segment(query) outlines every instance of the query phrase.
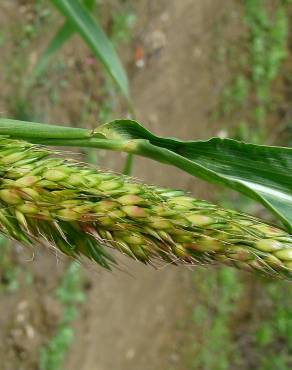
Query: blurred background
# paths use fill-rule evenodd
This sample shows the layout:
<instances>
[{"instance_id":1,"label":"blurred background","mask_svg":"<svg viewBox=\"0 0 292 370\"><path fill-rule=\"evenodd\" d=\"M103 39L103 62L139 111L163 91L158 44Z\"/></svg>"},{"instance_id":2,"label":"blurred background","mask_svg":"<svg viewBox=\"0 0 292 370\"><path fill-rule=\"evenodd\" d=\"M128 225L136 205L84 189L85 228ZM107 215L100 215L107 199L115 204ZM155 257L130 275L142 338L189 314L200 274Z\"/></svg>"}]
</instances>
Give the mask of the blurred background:
<instances>
[{"instance_id":1,"label":"blurred background","mask_svg":"<svg viewBox=\"0 0 292 370\"><path fill-rule=\"evenodd\" d=\"M275 282L228 268L194 269L166 266L157 270L121 258L122 271L107 272L90 263L81 266L64 257L38 247L32 250L24 249L20 245L1 239L0 254L0 370L280 370L292 369L292 285L285 282ZM229 137L259 144L292 145L292 2L288 0L97 0L91 14L113 43L127 71L136 119L156 134L187 139L207 139L212 136ZM111 119L128 117L127 104L113 81L82 38L76 33L54 52L46 67L37 78L32 79L38 60L64 21L64 17L48 0L0 0L0 112L3 117L92 128ZM135 157L132 175L149 183L185 189L197 197L254 214L272 221L261 207L237 194L202 182L176 169ZM102 168L122 171L126 156L100 151L81 152L80 157Z\"/></svg>"}]
</instances>

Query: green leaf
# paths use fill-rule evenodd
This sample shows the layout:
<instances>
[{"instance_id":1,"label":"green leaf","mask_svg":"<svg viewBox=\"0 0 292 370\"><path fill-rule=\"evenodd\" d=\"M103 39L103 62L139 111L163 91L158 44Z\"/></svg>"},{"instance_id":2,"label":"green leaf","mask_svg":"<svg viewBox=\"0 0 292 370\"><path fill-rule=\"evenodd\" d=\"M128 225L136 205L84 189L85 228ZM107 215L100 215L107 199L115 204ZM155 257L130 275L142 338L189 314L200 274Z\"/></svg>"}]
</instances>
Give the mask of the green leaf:
<instances>
[{"instance_id":1,"label":"green leaf","mask_svg":"<svg viewBox=\"0 0 292 370\"><path fill-rule=\"evenodd\" d=\"M38 60L38 62L34 68L29 82L31 83L43 73L47 66L52 55L60 49L67 40L69 40L76 30L74 26L70 21L66 21L60 28ZM95 4L95 0L83 0L84 4L89 11L93 10Z\"/></svg>"},{"instance_id":2,"label":"green leaf","mask_svg":"<svg viewBox=\"0 0 292 370\"><path fill-rule=\"evenodd\" d=\"M101 28L91 15L84 5L83 5L77 0L72 1L70 0L50 0L60 11L89 46L94 54L101 62L120 88L122 92L127 98L129 101L129 92L127 76L111 42L107 37Z\"/></svg>"},{"instance_id":3,"label":"green leaf","mask_svg":"<svg viewBox=\"0 0 292 370\"><path fill-rule=\"evenodd\" d=\"M171 138L164 138L156 136L134 121L128 120L116 120L100 127L99 132L109 139L120 140L130 140L128 147L130 152L151 158L161 162L175 166L193 175L212 183L221 184L233 189L261 203L278 217L291 233L292 229L292 148L248 144L229 139L213 138L207 141L183 141Z\"/></svg>"},{"instance_id":4,"label":"green leaf","mask_svg":"<svg viewBox=\"0 0 292 370\"><path fill-rule=\"evenodd\" d=\"M74 27L71 23L67 22L58 30L58 32L57 33L51 41L46 49L41 56L38 62L34 68L31 76L31 80L30 82L35 80L36 78L40 77L46 68L52 55L59 49L60 49L65 42L73 35L74 31Z\"/></svg>"}]
</instances>

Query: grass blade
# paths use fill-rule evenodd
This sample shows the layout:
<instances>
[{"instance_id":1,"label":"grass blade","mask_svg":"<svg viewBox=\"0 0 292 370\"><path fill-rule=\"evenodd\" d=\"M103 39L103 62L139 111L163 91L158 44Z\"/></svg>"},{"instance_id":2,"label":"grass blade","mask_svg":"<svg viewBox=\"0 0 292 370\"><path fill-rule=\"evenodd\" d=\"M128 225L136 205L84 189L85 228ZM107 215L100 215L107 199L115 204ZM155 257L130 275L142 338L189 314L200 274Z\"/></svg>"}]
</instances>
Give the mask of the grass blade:
<instances>
[{"instance_id":1,"label":"grass blade","mask_svg":"<svg viewBox=\"0 0 292 370\"><path fill-rule=\"evenodd\" d=\"M32 73L31 79L30 82L34 81L36 79L42 75L47 66L49 62L49 60L56 51L60 49L67 40L73 35L74 31L74 27L71 23L67 22L63 24L49 44L47 48L43 53L40 58Z\"/></svg>"},{"instance_id":2,"label":"grass blade","mask_svg":"<svg viewBox=\"0 0 292 370\"><path fill-rule=\"evenodd\" d=\"M29 82L31 83L40 76L42 75L47 66L52 55L60 49L67 40L69 40L75 31L75 27L70 21L66 21L60 28L55 35L44 52L42 54L32 73L31 77ZM88 10L92 10L95 4L95 0L84 0L84 4Z\"/></svg>"},{"instance_id":3,"label":"grass blade","mask_svg":"<svg viewBox=\"0 0 292 370\"><path fill-rule=\"evenodd\" d=\"M237 191L261 203L278 217L291 233L292 224L292 148L276 147L260 145L248 144L229 139L214 138L207 141L185 141L169 138L164 138L156 136L134 121L126 120L116 120L101 127L99 131L109 139L137 140L136 145L132 145L132 152L144 156L149 157L158 161L178 167L191 174L212 183L224 185Z\"/></svg>"},{"instance_id":4,"label":"grass blade","mask_svg":"<svg viewBox=\"0 0 292 370\"><path fill-rule=\"evenodd\" d=\"M128 81L127 76L116 52L112 44L96 21L92 17L86 7L78 1L60 0L51 0L51 1L74 27L90 48L94 54L102 63L106 69L116 82L127 99L130 99L129 94Z\"/></svg>"}]
</instances>

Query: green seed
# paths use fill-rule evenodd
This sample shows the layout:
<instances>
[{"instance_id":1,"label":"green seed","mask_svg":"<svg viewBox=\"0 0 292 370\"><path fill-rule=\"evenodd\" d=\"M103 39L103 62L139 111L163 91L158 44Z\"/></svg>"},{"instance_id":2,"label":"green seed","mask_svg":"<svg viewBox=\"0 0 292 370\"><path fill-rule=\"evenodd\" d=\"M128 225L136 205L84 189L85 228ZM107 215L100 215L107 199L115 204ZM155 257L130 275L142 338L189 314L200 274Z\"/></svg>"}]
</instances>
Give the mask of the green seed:
<instances>
[{"instance_id":1,"label":"green seed","mask_svg":"<svg viewBox=\"0 0 292 370\"><path fill-rule=\"evenodd\" d=\"M136 244L131 244L130 247L131 251L132 251L136 258L144 262L148 261L147 260L147 253L146 255L145 250L142 246L134 245Z\"/></svg>"},{"instance_id":2,"label":"green seed","mask_svg":"<svg viewBox=\"0 0 292 370\"><path fill-rule=\"evenodd\" d=\"M196 244L197 244L196 250L201 251L210 252L214 252L219 251L223 248L223 244L219 241L211 237L206 236L199 239Z\"/></svg>"},{"instance_id":3,"label":"green seed","mask_svg":"<svg viewBox=\"0 0 292 370\"><path fill-rule=\"evenodd\" d=\"M25 216L22 214L24 213L22 213L17 210L16 209L15 214L16 218L21 225L26 229L27 227L27 222Z\"/></svg>"},{"instance_id":4,"label":"green seed","mask_svg":"<svg viewBox=\"0 0 292 370\"><path fill-rule=\"evenodd\" d=\"M79 214L71 209L70 209L64 208L66 209L62 209L56 212L57 217L65 221L75 221L79 219Z\"/></svg>"},{"instance_id":5,"label":"green seed","mask_svg":"<svg viewBox=\"0 0 292 370\"><path fill-rule=\"evenodd\" d=\"M131 194L129 195L124 195L118 198L117 197L117 201L123 205L136 205L144 201L143 200L141 197L135 195L131 195Z\"/></svg>"},{"instance_id":6,"label":"green seed","mask_svg":"<svg viewBox=\"0 0 292 370\"><path fill-rule=\"evenodd\" d=\"M102 213L110 210L115 209L118 207L118 203L114 201L108 200L102 200L104 201L99 201L95 207L94 208L95 211L98 212L102 212Z\"/></svg>"},{"instance_id":7,"label":"green seed","mask_svg":"<svg viewBox=\"0 0 292 370\"><path fill-rule=\"evenodd\" d=\"M52 216L48 210L44 209L40 209L38 212L38 213L36 217L36 218L48 220L50 221L52 218Z\"/></svg>"},{"instance_id":8,"label":"green seed","mask_svg":"<svg viewBox=\"0 0 292 370\"><path fill-rule=\"evenodd\" d=\"M259 224L254 226L254 228L258 230L264 234L266 235L267 234L276 236L280 236L283 235L283 231L275 228L269 225L261 224Z\"/></svg>"},{"instance_id":9,"label":"green seed","mask_svg":"<svg viewBox=\"0 0 292 370\"><path fill-rule=\"evenodd\" d=\"M105 227L112 226L113 224L113 222L111 218L106 216L104 217L98 217L97 220L98 224L99 224Z\"/></svg>"},{"instance_id":10,"label":"green seed","mask_svg":"<svg viewBox=\"0 0 292 370\"><path fill-rule=\"evenodd\" d=\"M196 226L201 227L209 225L214 222L213 221L212 218L207 216L196 214L187 214L186 216L187 220L191 222L192 225Z\"/></svg>"},{"instance_id":11,"label":"green seed","mask_svg":"<svg viewBox=\"0 0 292 370\"><path fill-rule=\"evenodd\" d=\"M278 258L273 255L269 254L269 255L264 257L264 260L270 265L274 268L277 267L281 267L282 263L282 261Z\"/></svg>"},{"instance_id":12,"label":"green seed","mask_svg":"<svg viewBox=\"0 0 292 370\"><path fill-rule=\"evenodd\" d=\"M285 265L287 268L292 270L292 262L287 261L289 262L285 261Z\"/></svg>"},{"instance_id":13,"label":"green seed","mask_svg":"<svg viewBox=\"0 0 292 370\"><path fill-rule=\"evenodd\" d=\"M145 239L142 237L138 235L128 233L130 234L128 235L123 236L123 240L127 243L137 245L143 245L141 244L145 243Z\"/></svg>"},{"instance_id":14,"label":"green seed","mask_svg":"<svg viewBox=\"0 0 292 370\"><path fill-rule=\"evenodd\" d=\"M135 184L125 183L123 187L124 192L127 194L137 194L141 193L141 192L143 188L143 186L141 185Z\"/></svg>"},{"instance_id":15,"label":"green seed","mask_svg":"<svg viewBox=\"0 0 292 370\"><path fill-rule=\"evenodd\" d=\"M288 261L292 261L292 248L287 248L280 250L274 253L275 256L281 260Z\"/></svg>"},{"instance_id":16,"label":"green seed","mask_svg":"<svg viewBox=\"0 0 292 370\"><path fill-rule=\"evenodd\" d=\"M171 209L168 209L170 208L163 205L161 205L153 207L153 210L154 214L164 217L177 216L177 214L175 210Z\"/></svg>"},{"instance_id":17,"label":"green seed","mask_svg":"<svg viewBox=\"0 0 292 370\"><path fill-rule=\"evenodd\" d=\"M235 264L234 265L238 268L242 270L244 270L248 272L254 272L252 265L249 264L245 262L237 261L233 263Z\"/></svg>"},{"instance_id":18,"label":"green seed","mask_svg":"<svg viewBox=\"0 0 292 370\"><path fill-rule=\"evenodd\" d=\"M262 251L266 252L270 252L275 251L281 249L281 243L276 240L270 239L262 239L258 241L257 241L255 245L256 248Z\"/></svg>"},{"instance_id":19,"label":"green seed","mask_svg":"<svg viewBox=\"0 0 292 370\"><path fill-rule=\"evenodd\" d=\"M40 193L33 188L22 188L20 192L23 198L27 200L36 200L40 199L41 196Z\"/></svg>"},{"instance_id":20,"label":"green seed","mask_svg":"<svg viewBox=\"0 0 292 370\"><path fill-rule=\"evenodd\" d=\"M121 187L121 183L117 181L105 181L98 185L98 189L102 191L108 191L115 190Z\"/></svg>"},{"instance_id":21,"label":"green seed","mask_svg":"<svg viewBox=\"0 0 292 370\"><path fill-rule=\"evenodd\" d=\"M117 243L115 244L117 249L123 253L124 253L131 257L131 258L135 258L135 256L128 244L127 244L122 240L118 238L116 240Z\"/></svg>"},{"instance_id":22,"label":"green seed","mask_svg":"<svg viewBox=\"0 0 292 370\"><path fill-rule=\"evenodd\" d=\"M101 179L100 179L99 175L90 175L92 176L88 176L88 180L86 186L90 188L95 187L101 183Z\"/></svg>"},{"instance_id":23,"label":"green seed","mask_svg":"<svg viewBox=\"0 0 292 370\"><path fill-rule=\"evenodd\" d=\"M187 253L185 248L181 245L180 244L176 244L173 248L173 250L174 254L178 257L187 257Z\"/></svg>"},{"instance_id":24,"label":"green seed","mask_svg":"<svg viewBox=\"0 0 292 370\"><path fill-rule=\"evenodd\" d=\"M19 161L25 157L25 153L21 152L17 153L17 152L0 158L2 163L8 165L6 164L11 164L15 163Z\"/></svg>"},{"instance_id":25,"label":"green seed","mask_svg":"<svg viewBox=\"0 0 292 370\"><path fill-rule=\"evenodd\" d=\"M154 229L165 230L173 228L171 222L159 217L151 217L150 219L149 217L150 225L150 226L154 228Z\"/></svg>"},{"instance_id":26,"label":"green seed","mask_svg":"<svg viewBox=\"0 0 292 370\"><path fill-rule=\"evenodd\" d=\"M136 206L123 206L122 209L129 217L136 218L143 218L147 217L147 213L146 212L143 208Z\"/></svg>"},{"instance_id":27,"label":"green seed","mask_svg":"<svg viewBox=\"0 0 292 370\"><path fill-rule=\"evenodd\" d=\"M50 181L60 181L65 179L69 176L64 171L55 169L50 169L52 170L47 170L43 175L44 178Z\"/></svg>"},{"instance_id":28,"label":"green seed","mask_svg":"<svg viewBox=\"0 0 292 370\"><path fill-rule=\"evenodd\" d=\"M36 214L38 213L38 209L36 205L29 203L23 203L25 204L18 205L17 208L21 213L26 214Z\"/></svg>"},{"instance_id":29,"label":"green seed","mask_svg":"<svg viewBox=\"0 0 292 370\"><path fill-rule=\"evenodd\" d=\"M40 180L40 177L34 176L24 176L26 177L22 177L16 181L15 182L15 186L22 187L27 187L31 186Z\"/></svg>"},{"instance_id":30,"label":"green seed","mask_svg":"<svg viewBox=\"0 0 292 370\"><path fill-rule=\"evenodd\" d=\"M61 207L68 208L72 208L72 207L80 205L80 200L74 199L68 199L70 200L66 200L59 203L60 208Z\"/></svg>"},{"instance_id":31,"label":"green seed","mask_svg":"<svg viewBox=\"0 0 292 370\"><path fill-rule=\"evenodd\" d=\"M72 174L65 180L67 181L69 185L76 186L83 185L84 178L81 177L80 174Z\"/></svg>"},{"instance_id":32,"label":"green seed","mask_svg":"<svg viewBox=\"0 0 292 370\"><path fill-rule=\"evenodd\" d=\"M193 236L191 235L186 234L182 234L180 235L172 235L172 238L175 242L180 243L188 243L192 241L193 240Z\"/></svg>"},{"instance_id":33,"label":"green seed","mask_svg":"<svg viewBox=\"0 0 292 370\"><path fill-rule=\"evenodd\" d=\"M93 207L92 205L87 205L86 204L82 205L76 206L72 208L73 211L78 213L81 214L85 214L91 211Z\"/></svg>"},{"instance_id":34,"label":"green seed","mask_svg":"<svg viewBox=\"0 0 292 370\"><path fill-rule=\"evenodd\" d=\"M228 248L227 253L228 253L228 257L235 260L244 261L242 262L252 259L252 254L247 250L245 246L239 247L241 246L235 246L231 248Z\"/></svg>"},{"instance_id":35,"label":"green seed","mask_svg":"<svg viewBox=\"0 0 292 370\"><path fill-rule=\"evenodd\" d=\"M4 190L0 190L0 197L5 203L9 204L14 205L22 203L22 200L20 196L13 190L7 189L2 189Z\"/></svg>"},{"instance_id":36,"label":"green seed","mask_svg":"<svg viewBox=\"0 0 292 370\"><path fill-rule=\"evenodd\" d=\"M178 209L191 209L193 206L193 199L189 197L181 196L180 197L176 197L172 199L169 200L169 203L173 205Z\"/></svg>"},{"instance_id":37,"label":"green seed","mask_svg":"<svg viewBox=\"0 0 292 370\"><path fill-rule=\"evenodd\" d=\"M265 262L264 261L260 259L255 259L257 260L253 260L249 262L249 266L255 269L260 271L264 268L265 264Z\"/></svg>"},{"instance_id":38,"label":"green seed","mask_svg":"<svg viewBox=\"0 0 292 370\"><path fill-rule=\"evenodd\" d=\"M120 217L120 219L124 218L126 214L120 210L116 209L118 210L109 211L108 214L110 218L115 218L119 219Z\"/></svg>"},{"instance_id":39,"label":"green seed","mask_svg":"<svg viewBox=\"0 0 292 370\"><path fill-rule=\"evenodd\" d=\"M44 179L42 180L40 180L37 185L42 188L44 188L52 190L57 189L59 188L59 184L57 182L51 181Z\"/></svg>"}]
</instances>

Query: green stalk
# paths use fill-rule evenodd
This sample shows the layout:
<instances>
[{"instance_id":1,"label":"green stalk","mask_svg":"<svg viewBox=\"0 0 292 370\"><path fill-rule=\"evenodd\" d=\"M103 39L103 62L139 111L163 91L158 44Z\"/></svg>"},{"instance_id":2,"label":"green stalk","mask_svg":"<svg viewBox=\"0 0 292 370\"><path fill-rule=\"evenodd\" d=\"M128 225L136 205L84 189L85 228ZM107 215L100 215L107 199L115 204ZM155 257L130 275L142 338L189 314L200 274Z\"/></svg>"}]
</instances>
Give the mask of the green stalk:
<instances>
[{"instance_id":1,"label":"green stalk","mask_svg":"<svg viewBox=\"0 0 292 370\"><path fill-rule=\"evenodd\" d=\"M130 152L127 156L122 173L125 175L130 176L132 171L133 165L133 156Z\"/></svg>"},{"instance_id":2,"label":"green stalk","mask_svg":"<svg viewBox=\"0 0 292 370\"><path fill-rule=\"evenodd\" d=\"M45 243L72 257L86 256L96 261L102 266L109 269L116 263L110 251L114 249L144 263L151 264L155 262L190 265L222 263L250 271L258 271L264 275L292 279L292 236L280 229L270 226L251 216L233 211L220 208L207 202L194 199L179 190L166 189L134 182L131 178L107 172L101 172L73 161L65 160L46 148L41 147L22 141L0 137L0 171L2 180L0 186L0 228L3 234L29 245L35 242Z\"/></svg>"},{"instance_id":3,"label":"green stalk","mask_svg":"<svg viewBox=\"0 0 292 370\"><path fill-rule=\"evenodd\" d=\"M193 175L193 171L184 158L180 158L177 154L171 151L162 152L158 146L152 145L147 140L141 139L119 140L105 138L101 133L92 130L54 125L18 121L7 119L0 119L0 135L9 135L9 137L19 139L26 139L32 143L50 146L61 146L95 148L126 152L133 155L139 155L159 162L168 164L170 162L175 163L177 167ZM196 165L196 176L208 181L209 178L204 169ZM220 177L218 183L223 181Z\"/></svg>"},{"instance_id":4,"label":"green stalk","mask_svg":"<svg viewBox=\"0 0 292 370\"><path fill-rule=\"evenodd\" d=\"M55 125L46 124L42 123L28 122L16 120L1 118L0 121L0 135L9 135L10 137L19 138L40 140L45 139L56 139L60 140L65 139L85 139L93 136L93 132L87 129L67 127Z\"/></svg>"}]
</instances>

